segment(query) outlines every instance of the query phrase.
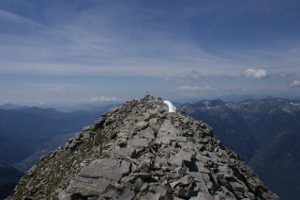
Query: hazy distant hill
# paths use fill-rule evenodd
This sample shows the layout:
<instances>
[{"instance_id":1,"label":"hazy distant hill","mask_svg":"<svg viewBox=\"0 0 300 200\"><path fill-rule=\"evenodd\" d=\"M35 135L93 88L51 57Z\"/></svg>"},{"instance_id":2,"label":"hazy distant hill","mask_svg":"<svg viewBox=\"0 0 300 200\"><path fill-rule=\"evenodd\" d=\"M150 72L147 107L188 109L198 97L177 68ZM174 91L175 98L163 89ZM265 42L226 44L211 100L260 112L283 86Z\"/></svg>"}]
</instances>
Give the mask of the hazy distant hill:
<instances>
[{"instance_id":1,"label":"hazy distant hill","mask_svg":"<svg viewBox=\"0 0 300 200\"><path fill-rule=\"evenodd\" d=\"M8 196L12 194L13 194L13 190L16 185L21 177L23 176L23 173L17 170L10 166L0 164L0 199L3 199Z\"/></svg>"},{"instance_id":2,"label":"hazy distant hill","mask_svg":"<svg viewBox=\"0 0 300 200\"><path fill-rule=\"evenodd\" d=\"M23 108L5 109L0 109L0 163L4 163L9 164L18 163L36 151L41 151L48 148L47 145L53 145L53 148L56 148L59 142L61 137L73 135L87 125L99 118L101 111L88 112L86 111L80 111L68 113L58 111L54 109L44 109L36 107L21 107ZM50 144L48 141L57 142L56 144Z\"/></svg>"},{"instance_id":3,"label":"hazy distant hill","mask_svg":"<svg viewBox=\"0 0 300 200\"><path fill-rule=\"evenodd\" d=\"M9 103L1 105L0 104L0 109L18 109L24 107L22 106L16 105L14 104Z\"/></svg>"},{"instance_id":4,"label":"hazy distant hill","mask_svg":"<svg viewBox=\"0 0 300 200\"><path fill-rule=\"evenodd\" d=\"M214 128L217 136L227 147L232 149L238 153L244 158L267 185L283 199L290 200L299 198L300 194L300 100L291 100L279 98L269 98L254 100L250 99L235 103L226 103L220 100L207 101L205 100L192 104L185 104L180 108L193 117L205 121Z\"/></svg>"},{"instance_id":5,"label":"hazy distant hill","mask_svg":"<svg viewBox=\"0 0 300 200\"><path fill-rule=\"evenodd\" d=\"M101 113L109 109L109 107L98 108L93 111L87 111L61 112L51 108L25 107L8 104L0 106L0 163L12 164L22 170L26 170L37 162L40 157L55 149L60 145L64 144L69 138L74 137L74 133L81 131L82 127L90 124L100 117ZM0 199L3 199L13 193L13 190L19 179L22 175L22 172L18 171L14 168L8 165L0 165Z\"/></svg>"}]
</instances>

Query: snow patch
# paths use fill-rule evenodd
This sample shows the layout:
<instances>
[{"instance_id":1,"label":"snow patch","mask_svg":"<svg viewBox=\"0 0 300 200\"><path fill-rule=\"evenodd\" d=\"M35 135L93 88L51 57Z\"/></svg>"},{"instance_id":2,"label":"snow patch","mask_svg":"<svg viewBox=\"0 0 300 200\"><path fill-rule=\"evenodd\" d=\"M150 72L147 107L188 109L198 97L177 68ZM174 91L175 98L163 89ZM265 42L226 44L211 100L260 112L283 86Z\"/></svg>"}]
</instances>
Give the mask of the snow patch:
<instances>
[{"instance_id":1,"label":"snow patch","mask_svg":"<svg viewBox=\"0 0 300 200\"><path fill-rule=\"evenodd\" d=\"M169 111L169 113L176 112L176 108L170 101L166 100L162 101L166 104L167 104L167 105L169 109L168 113Z\"/></svg>"}]
</instances>

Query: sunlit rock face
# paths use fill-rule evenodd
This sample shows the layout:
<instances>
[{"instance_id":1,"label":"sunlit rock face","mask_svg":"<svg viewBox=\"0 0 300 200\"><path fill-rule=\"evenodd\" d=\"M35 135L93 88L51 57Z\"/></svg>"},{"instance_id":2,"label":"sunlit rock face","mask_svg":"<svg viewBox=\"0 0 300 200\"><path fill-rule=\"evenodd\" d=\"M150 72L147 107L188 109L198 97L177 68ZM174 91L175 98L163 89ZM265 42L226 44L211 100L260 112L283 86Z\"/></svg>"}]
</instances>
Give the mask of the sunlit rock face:
<instances>
[{"instance_id":1,"label":"sunlit rock face","mask_svg":"<svg viewBox=\"0 0 300 200\"><path fill-rule=\"evenodd\" d=\"M84 128L82 132L55 151L46 156L23 177L16 189L15 194L9 199L48 199L71 200L87 199L91 200L112 199L206 199L278 199L278 197L266 188L254 173L242 160L239 156L224 147L221 142L214 138L213 130L206 124L200 121L196 121L179 111L170 113L169 106L160 99L148 95L143 98L126 102L121 106L113 108L92 125Z\"/></svg>"}]
</instances>

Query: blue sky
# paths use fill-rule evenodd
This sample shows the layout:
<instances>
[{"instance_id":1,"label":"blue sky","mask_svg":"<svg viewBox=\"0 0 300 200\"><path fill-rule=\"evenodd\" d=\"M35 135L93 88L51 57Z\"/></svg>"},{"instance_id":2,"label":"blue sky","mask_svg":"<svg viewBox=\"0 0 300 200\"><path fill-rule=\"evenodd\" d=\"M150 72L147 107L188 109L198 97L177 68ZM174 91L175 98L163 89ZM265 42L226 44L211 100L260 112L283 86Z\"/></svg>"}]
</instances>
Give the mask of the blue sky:
<instances>
[{"instance_id":1,"label":"blue sky","mask_svg":"<svg viewBox=\"0 0 300 200\"><path fill-rule=\"evenodd\" d=\"M166 0L162 1L154 0L103 1L98 0L0 0L0 103L35 104L64 104L115 101L142 97L148 92L153 95L175 100L213 98L234 95L300 97L300 1L294 0L229 0L225 1L209 0Z\"/></svg>"}]
</instances>

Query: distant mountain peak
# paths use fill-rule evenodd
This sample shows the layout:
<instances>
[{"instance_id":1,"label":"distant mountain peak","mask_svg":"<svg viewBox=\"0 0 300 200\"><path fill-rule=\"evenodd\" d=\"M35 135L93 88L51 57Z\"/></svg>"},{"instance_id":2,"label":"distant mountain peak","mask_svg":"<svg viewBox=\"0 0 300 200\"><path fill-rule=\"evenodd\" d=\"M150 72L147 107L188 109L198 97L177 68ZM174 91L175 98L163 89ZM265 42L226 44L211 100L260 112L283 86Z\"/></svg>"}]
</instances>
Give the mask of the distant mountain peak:
<instances>
[{"instance_id":1,"label":"distant mountain peak","mask_svg":"<svg viewBox=\"0 0 300 200\"><path fill-rule=\"evenodd\" d=\"M6 104L0 105L0 109L17 109L22 107L23 106L14 105L16 104L7 103Z\"/></svg>"},{"instance_id":2,"label":"distant mountain peak","mask_svg":"<svg viewBox=\"0 0 300 200\"><path fill-rule=\"evenodd\" d=\"M220 141L215 139L212 129L206 124L200 121L196 121L179 111L170 113L168 107L161 99L147 95L143 98L126 102L122 105L113 108L92 125L83 129L81 133L74 138L69 140L66 144L45 157L24 176L17 187L15 194L8 199L56 199L63 200L96 199L225 199L280 199L265 187L251 169L233 152L224 148Z\"/></svg>"}]
</instances>

